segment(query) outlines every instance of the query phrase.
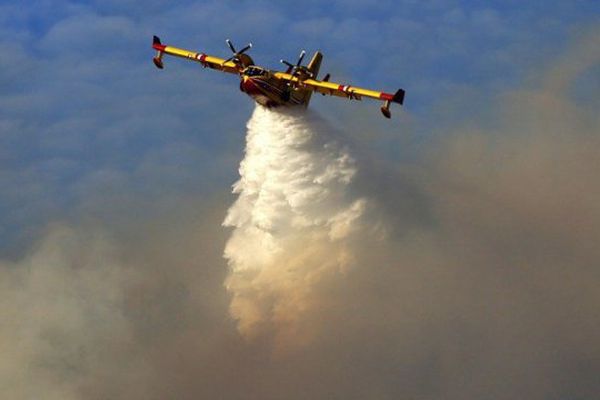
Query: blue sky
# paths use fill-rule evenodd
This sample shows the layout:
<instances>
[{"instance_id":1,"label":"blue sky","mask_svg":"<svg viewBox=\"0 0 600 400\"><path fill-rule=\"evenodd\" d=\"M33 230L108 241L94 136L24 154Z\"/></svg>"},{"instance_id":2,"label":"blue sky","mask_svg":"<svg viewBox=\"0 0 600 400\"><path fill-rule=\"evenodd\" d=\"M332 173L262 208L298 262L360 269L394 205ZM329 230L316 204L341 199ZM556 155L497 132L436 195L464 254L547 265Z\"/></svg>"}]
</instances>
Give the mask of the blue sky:
<instances>
[{"instance_id":1,"label":"blue sky","mask_svg":"<svg viewBox=\"0 0 600 400\"><path fill-rule=\"evenodd\" d=\"M0 136L0 256L16 256L47 223L86 214L109 219L130 211L132 205L160 203L162 199L188 195L208 196L227 190L237 175L237 166L243 150L244 126L254 106L251 100L238 92L236 77L203 70L180 60L167 59L165 71L157 71L151 63L151 34L159 34L166 43L228 57L225 39L230 37L238 47L253 41L252 55L259 64L278 69L280 58L293 59L301 49L324 51L323 72L331 72L333 80L390 91L402 86L407 90L406 109L390 122L382 120L376 102L353 103L318 96L310 106L329 120L347 128L356 123L352 114L372 122L373 129L391 132L404 140L419 142L450 124L484 113L495 96L524 83L535 84L535 70L560 54L589 27L599 23L600 3L592 1L550 1L544 2L490 1L240 1L147 1L29 1L0 3ZM388 137L382 140L390 157L401 157L397 141ZM597 76L590 74L587 83L579 86L583 94L598 86Z\"/></svg>"},{"instance_id":2,"label":"blue sky","mask_svg":"<svg viewBox=\"0 0 600 400\"><path fill-rule=\"evenodd\" d=\"M596 1L215 1L36 1L0 2L0 364L0 389L7 398L82 399L308 399L592 399L600 392L599 246L600 223L600 2ZM258 168L273 176L254 192L261 201L247 210L253 225L238 224L242 231L266 233L261 241L221 225L237 195L231 193L244 152L247 123L256 105L238 89L237 77L205 69L183 60L168 58L163 72L153 67L152 34L170 44L227 58L226 37L240 47L251 41L254 61L278 69L280 57L293 61L301 49L324 51L322 70L338 82L382 90L407 89L405 107L394 107L392 120L382 118L378 102L314 96L307 119L317 138L331 134L357 162L341 156L333 163L357 168L351 187L321 186L332 201L284 184L282 197L271 190L274 181L335 182L328 169L315 179L301 170L324 149L316 144L306 147L307 158L277 152ZM236 278L223 250L237 241L238 261L257 258L273 236L284 250ZM236 319L247 294L254 294L246 316L264 315L264 334L253 341L240 337ZM292 230L270 225L260 206L279 214L283 201ZM321 219L354 195L367 200L363 219L353 207ZM301 197L317 209L314 232L302 213L292 213ZM344 239L332 238L335 228L348 219L357 229ZM280 331L301 346L297 352L281 354Z\"/></svg>"}]
</instances>

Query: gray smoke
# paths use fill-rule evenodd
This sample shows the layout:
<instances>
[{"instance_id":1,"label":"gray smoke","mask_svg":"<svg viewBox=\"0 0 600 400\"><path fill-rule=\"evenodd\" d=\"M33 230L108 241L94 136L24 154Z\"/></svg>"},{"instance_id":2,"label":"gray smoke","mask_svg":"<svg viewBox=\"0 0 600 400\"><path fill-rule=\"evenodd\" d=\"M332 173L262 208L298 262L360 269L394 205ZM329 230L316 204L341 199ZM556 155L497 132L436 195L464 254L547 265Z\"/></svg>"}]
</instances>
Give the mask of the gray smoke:
<instances>
[{"instance_id":1,"label":"gray smoke","mask_svg":"<svg viewBox=\"0 0 600 400\"><path fill-rule=\"evenodd\" d=\"M600 391L600 249L597 244L600 233L600 120L594 107L573 97L570 91L579 76L600 63L596 40L583 40L530 86L502 95L490 112L495 121L471 121L468 129L449 127L445 138L427 144L427 152L413 165L390 165L362 162L344 142L344 136L310 116L257 110L249 129L251 134L234 205L228 211L222 199L199 202L193 199L166 209L177 210L164 215L148 215L147 221L129 221L127 229L116 230L97 222L83 221L77 226L51 226L43 239L21 261L0 263L0 391L9 399L186 399L209 398L244 399L399 399L516 399L595 398ZM285 129L264 131L262 122L278 120ZM266 133L284 136L274 141L260 142ZM231 232L220 227L224 217ZM271 176L253 175L259 170Z\"/></svg>"}]
</instances>

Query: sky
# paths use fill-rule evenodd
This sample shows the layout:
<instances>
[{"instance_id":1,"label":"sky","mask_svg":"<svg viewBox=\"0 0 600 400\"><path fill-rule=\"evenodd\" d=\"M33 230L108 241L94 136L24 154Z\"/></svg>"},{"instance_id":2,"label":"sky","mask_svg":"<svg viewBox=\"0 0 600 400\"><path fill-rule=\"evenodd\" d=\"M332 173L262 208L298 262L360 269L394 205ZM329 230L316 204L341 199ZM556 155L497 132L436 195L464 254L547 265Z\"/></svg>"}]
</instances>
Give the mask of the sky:
<instances>
[{"instance_id":1,"label":"sky","mask_svg":"<svg viewBox=\"0 0 600 400\"><path fill-rule=\"evenodd\" d=\"M0 1L0 231L0 321L9 321L0 327L0 388L17 399L46 398L267 398L479 398L590 399L599 389L595 379L600 371L599 253L593 239L600 236L600 189L598 185L600 80L600 5L593 1L313 1L93 1ZM328 271L310 285L294 287L309 292L321 311L309 307L292 319L301 337L289 335L272 319L249 341L231 304L236 289L226 291L225 282L239 282L223 255L233 228L221 226L237 196L231 189L240 176L248 120L256 117L254 102L238 90L238 78L167 57L162 72L153 66L151 43L154 33L165 43L228 58L227 37L238 47L252 41L251 55L258 64L277 69L281 58L293 61L301 50L324 52L321 73L332 73L332 80L390 92L406 89L405 107L392 109L392 120L382 119L377 102L313 96L308 123L347 144L359 167L352 193L377 205L380 214L366 216L366 225L387 221L387 237L379 242L368 234L349 235L343 242L354 257L346 274ZM287 299L273 276L270 299L260 305L272 310ZM317 268L320 259L289 253ZM320 249L323 254L342 254L338 244ZM286 349L290 337L302 344Z\"/></svg>"},{"instance_id":2,"label":"sky","mask_svg":"<svg viewBox=\"0 0 600 400\"><path fill-rule=\"evenodd\" d=\"M343 124L349 115L364 113L380 131L391 131L377 145L392 158L403 157L396 137L414 134L408 141L415 144L435 131L443 130L447 122L465 119L473 113L483 113L497 93L535 79L535 71L557 55L594 23L599 10L595 2L583 1L545 3L499 2L346 2L308 1L301 8L288 2L173 2L83 1L2 2L0 37L5 51L1 59L2 176L0 254L15 256L49 220L67 218L85 205L92 191L105 196L104 202L120 202L117 197L132 194L163 197L176 192L208 193L228 187L236 177L236 165L243 147L243 126L253 107L251 100L239 94L235 77L205 72L180 60L167 60L166 71L153 70L148 46L154 33L162 37L164 42L225 57L229 55L224 40L229 37L238 46L253 42L252 57L269 68L279 68L279 58L294 59L301 49L324 51L323 73L330 72L335 80L392 92L401 86L407 90L406 114L388 124L378 118L377 103L351 103L325 98L314 99L312 106L334 122ZM590 74L591 86L582 85L583 96L593 97L598 81Z\"/></svg>"}]
</instances>

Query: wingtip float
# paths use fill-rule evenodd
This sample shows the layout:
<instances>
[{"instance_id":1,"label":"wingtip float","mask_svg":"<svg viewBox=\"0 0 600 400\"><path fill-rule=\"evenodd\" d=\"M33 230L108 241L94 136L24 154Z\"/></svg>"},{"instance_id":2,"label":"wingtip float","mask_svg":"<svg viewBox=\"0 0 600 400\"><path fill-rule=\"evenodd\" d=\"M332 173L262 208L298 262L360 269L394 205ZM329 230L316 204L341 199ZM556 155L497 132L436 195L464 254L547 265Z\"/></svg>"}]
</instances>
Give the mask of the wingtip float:
<instances>
[{"instance_id":1,"label":"wingtip float","mask_svg":"<svg viewBox=\"0 0 600 400\"><path fill-rule=\"evenodd\" d=\"M302 62L306 53L303 49L296 64L281 59L281 63L287 66L286 72L273 71L256 65L250 56L245 52L252 47L251 43L237 51L229 39L225 40L233 55L227 59L223 59L205 54L162 44L159 37L154 36L152 46L157 52L153 60L156 67L160 69L164 68L163 58L165 54L186 59L200 63L203 67L214 69L229 73L237 74L241 77L240 90L251 97L258 103L267 107L290 106L300 105L307 107L313 92L356 100L361 100L365 97L384 101L380 111L387 118L391 117L390 107L391 103L403 104L405 93L404 89L399 89L393 94L330 82L330 74L326 74L322 80L317 79L323 55L319 51L315 52L308 65L304 66Z\"/></svg>"}]
</instances>

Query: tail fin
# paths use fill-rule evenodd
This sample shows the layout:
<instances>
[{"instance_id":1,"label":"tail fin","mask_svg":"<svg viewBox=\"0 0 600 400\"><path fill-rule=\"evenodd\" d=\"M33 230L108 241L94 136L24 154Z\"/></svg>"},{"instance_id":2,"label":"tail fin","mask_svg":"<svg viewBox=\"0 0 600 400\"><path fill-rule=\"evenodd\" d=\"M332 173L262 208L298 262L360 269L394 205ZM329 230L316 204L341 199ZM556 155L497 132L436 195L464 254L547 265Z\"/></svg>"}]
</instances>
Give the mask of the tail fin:
<instances>
[{"instance_id":1,"label":"tail fin","mask_svg":"<svg viewBox=\"0 0 600 400\"><path fill-rule=\"evenodd\" d=\"M318 75L321 63L323 56L318 50L313 56L307 67L311 74L313 79L317 79L317 75ZM307 91L304 98L303 103L307 107L310 101L312 95L312 91Z\"/></svg>"},{"instance_id":2,"label":"tail fin","mask_svg":"<svg viewBox=\"0 0 600 400\"><path fill-rule=\"evenodd\" d=\"M316 79L319 72L320 67L323 56L318 50L313 56L310 62L307 67L308 69L312 74L314 79Z\"/></svg>"}]
</instances>

